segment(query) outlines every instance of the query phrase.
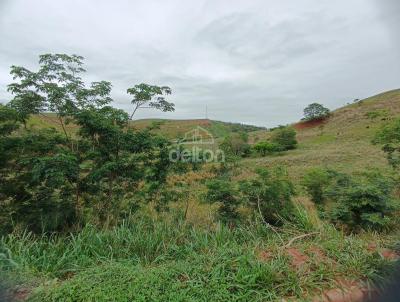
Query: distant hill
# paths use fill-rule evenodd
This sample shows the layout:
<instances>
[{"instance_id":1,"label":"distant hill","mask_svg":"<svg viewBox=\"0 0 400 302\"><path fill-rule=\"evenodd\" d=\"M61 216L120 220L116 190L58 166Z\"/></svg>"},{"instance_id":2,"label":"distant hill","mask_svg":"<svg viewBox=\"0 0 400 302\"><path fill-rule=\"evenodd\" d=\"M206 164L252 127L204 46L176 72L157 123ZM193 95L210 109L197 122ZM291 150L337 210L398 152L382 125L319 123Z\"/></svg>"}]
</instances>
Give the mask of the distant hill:
<instances>
[{"instance_id":1,"label":"distant hill","mask_svg":"<svg viewBox=\"0 0 400 302\"><path fill-rule=\"evenodd\" d=\"M373 155L380 152L378 147L372 146L370 142L375 132L385 123L392 119L400 116L400 89L382 93L335 110L329 118L321 122L301 122L293 124L298 133L299 148L287 154L299 154L308 149L308 154L302 154L301 161L307 161L312 156L312 152L316 152L319 157L325 156L326 160L316 161L322 164L328 161L339 161L341 154L348 159L354 156L363 156L364 159L357 158L354 160L366 162L370 159L375 163ZM220 138L232 133L240 131L248 132L250 144L267 139L272 133L265 128L248 125L203 119L178 120L158 119L142 119L131 122L138 130L158 123L159 129L153 130L173 139L182 137L188 132L199 126L207 130L216 138ZM54 114L33 115L28 124L29 127L40 128L50 126L62 131L61 127ZM78 127L72 123L66 126L68 132L75 133ZM359 146L365 146L360 151L358 155L354 154ZM384 161L379 154L378 164ZM286 160L284 155L276 161ZM330 151L335 158L329 158ZM326 153L322 152L324 148L327 148ZM368 154L364 152L373 152Z\"/></svg>"},{"instance_id":2,"label":"distant hill","mask_svg":"<svg viewBox=\"0 0 400 302\"><path fill-rule=\"evenodd\" d=\"M223 137L231 133L238 132L250 132L260 130L266 130L266 128L243 124L217 121L206 119L180 120L148 119L141 120L133 121L134 127L141 129L149 126L158 124L160 128L158 131L169 138L175 138L182 137L188 132L199 126L205 129L211 133L215 138Z\"/></svg>"},{"instance_id":3,"label":"distant hill","mask_svg":"<svg viewBox=\"0 0 400 302\"><path fill-rule=\"evenodd\" d=\"M243 124L218 121L203 119L177 120L161 119L143 119L131 121L132 126L138 129L142 129L146 127L157 126L154 131L162 134L171 139L183 137L186 133L194 129L199 126L207 130L216 138L223 137L235 132L249 132L262 130L266 130L266 128ZM47 113L33 116L28 123L29 127L39 128L48 127L53 127L61 131L62 129L60 124L54 114ZM78 127L73 124L68 124L66 127L68 132L73 133L77 131Z\"/></svg>"}]
</instances>

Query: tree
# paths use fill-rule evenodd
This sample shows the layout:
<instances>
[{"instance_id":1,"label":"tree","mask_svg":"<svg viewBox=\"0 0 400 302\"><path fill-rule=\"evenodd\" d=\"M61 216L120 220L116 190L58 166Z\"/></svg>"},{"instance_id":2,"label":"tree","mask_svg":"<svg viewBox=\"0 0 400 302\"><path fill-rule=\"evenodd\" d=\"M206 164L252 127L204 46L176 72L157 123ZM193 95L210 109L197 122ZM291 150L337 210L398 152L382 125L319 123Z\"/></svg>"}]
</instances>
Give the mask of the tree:
<instances>
[{"instance_id":1,"label":"tree","mask_svg":"<svg viewBox=\"0 0 400 302\"><path fill-rule=\"evenodd\" d=\"M106 105L112 100L109 96L111 84L107 82L93 82L88 89L78 75L84 72L82 66L82 57L63 55L42 55L39 60L40 70L34 73L23 67L12 66L11 72L18 81L9 85L9 89L14 95L14 99L6 106L0 106L0 227L10 232L15 221L32 232L46 232L63 231L84 221L89 214L101 224L107 224L119 221L121 217L135 211L143 202L157 201L157 209L165 209L167 202L172 196L165 186L167 176L170 168L168 140L152 133L150 129L138 130L128 129L129 115L125 111ZM54 129L20 129L20 123L26 124L29 115L47 111L56 113L63 130L63 134ZM64 126L69 120L80 128L72 137Z\"/></svg>"},{"instance_id":2,"label":"tree","mask_svg":"<svg viewBox=\"0 0 400 302\"><path fill-rule=\"evenodd\" d=\"M218 218L225 223L233 223L239 219L238 207L240 204L240 200L236 191L231 182L226 180L217 180L219 179L207 182L207 192L205 195L205 201L212 204L215 203L219 203L220 205L218 209Z\"/></svg>"},{"instance_id":3,"label":"tree","mask_svg":"<svg viewBox=\"0 0 400 302\"><path fill-rule=\"evenodd\" d=\"M347 225L351 230L366 229L383 230L389 226L395 213L396 205L393 195L394 182L378 172L374 171L364 173L355 177L344 174L337 173L335 180L327 191L327 196L336 203L329 212L330 219L334 222Z\"/></svg>"},{"instance_id":4,"label":"tree","mask_svg":"<svg viewBox=\"0 0 400 302\"><path fill-rule=\"evenodd\" d=\"M146 83L143 83L127 89L127 93L133 96L132 103L134 107L132 114L130 115L130 119L132 119L134 115L139 108L151 108L163 111L164 112L175 111L174 104L166 101L165 96L171 94L171 89L166 86L159 87L159 86L144 84Z\"/></svg>"},{"instance_id":5,"label":"tree","mask_svg":"<svg viewBox=\"0 0 400 302\"><path fill-rule=\"evenodd\" d=\"M8 89L15 97L10 103L11 107L17 110L19 119L26 125L26 121L30 114L45 112L55 112L66 139L71 140L65 128L66 119L72 116L80 110L104 106L112 101L110 97L111 87L111 83L106 81L94 82L87 88L79 75L86 71L83 68L83 57L75 55L57 54L44 54L39 57L39 70L35 72L19 66L12 66L10 72L14 79L18 81L8 85Z\"/></svg>"},{"instance_id":6,"label":"tree","mask_svg":"<svg viewBox=\"0 0 400 302\"><path fill-rule=\"evenodd\" d=\"M247 142L248 137L246 133L233 133L232 135L226 136L220 145L221 149L229 156L230 155L236 157L245 157L249 155L251 151L250 145Z\"/></svg>"},{"instance_id":7,"label":"tree","mask_svg":"<svg viewBox=\"0 0 400 302\"><path fill-rule=\"evenodd\" d=\"M240 184L240 191L246 204L248 205L261 215L263 220L267 223L272 225L277 226L282 224L282 219L293 219L293 208L292 197L294 194L294 187L288 177L286 171L280 167L271 172L266 169L259 169L256 171L258 176L256 179L243 181Z\"/></svg>"},{"instance_id":8,"label":"tree","mask_svg":"<svg viewBox=\"0 0 400 302\"><path fill-rule=\"evenodd\" d=\"M321 204L325 201L326 197L325 195L325 191L331 180L331 176L329 172L325 169L318 168L314 168L307 171L302 180L302 184L306 189L307 193L311 196L311 200L317 204Z\"/></svg>"},{"instance_id":9,"label":"tree","mask_svg":"<svg viewBox=\"0 0 400 302\"><path fill-rule=\"evenodd\" d=\"M271 142L275 144L280 147L282 151L291 150L296 148L297 144L296 136L296 132L294 128L290 127L283 127L277 129L273 131L271 139Z\"/></svg>"},{"instance_id":10,"label":"tree","mask_svg":"<svg viewBox=\"0 0 400 302\"><path fill-rule=\"evenodd\" d=\"M400 165L400 119L398 119L383 127L376 134L373 143L383 145L382 150L386 153L389 164L394 168L398 168Z\"/></svg>"},{"instance_id":11,"label":"tree","mask_svg":"<svg viewBox=\"0 0 400 302\"><path fill-rule=\"evenodd\" d=\"M322 105L318 103L313 103L309 105L304 109L304 120L309 121L318 119L322 119L328 117L330 114L330 110Z\"/></svg>"},{"instance_id":12,"label":"tree","mask_svg":"<svg viewBox=\"0 0 400 302\"><path fill-rule=\"evenodd\" d=\"M262 141L264 142L260 142L254 145L254 150L263 156L266 156L267 154L271 154L275 152L279 152L281 150L280 146L275 143L274 143L267 141Z\"/></svg>"}]
</instances>

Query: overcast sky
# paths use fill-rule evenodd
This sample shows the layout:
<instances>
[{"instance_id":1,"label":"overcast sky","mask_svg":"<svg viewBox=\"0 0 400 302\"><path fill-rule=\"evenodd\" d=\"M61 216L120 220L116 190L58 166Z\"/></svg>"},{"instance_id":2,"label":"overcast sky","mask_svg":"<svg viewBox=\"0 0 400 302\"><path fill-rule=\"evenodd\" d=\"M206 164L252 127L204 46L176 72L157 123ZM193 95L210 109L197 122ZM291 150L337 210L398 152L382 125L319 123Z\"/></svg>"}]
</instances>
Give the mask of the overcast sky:
<instances>
[{"instance_id":1,"label":"overcast sky","mask_svg":"<svg viewBox=\"0 0 400 302\"><path fill-rule=\"evenodd\" d=\"M317 100L333 110L356 98L363 98L390 89L400 88L400 0L282 0L278 1L260 0L161 0L157 1L95 0L0 0L0 101L11 99L5 88L12 80L8 73L11 65L22 65L35 70L38 54L59 53L78 54L84 56L89 80L107 80L112 82L115 106L130 110L126 88L142 82L169 86L174 90L170 100L176 104L176 112L166 114L145 109L136 117L192 118L204 118L207 104L210 119L239 122L268 126L293 122L301 119L303 107Z\"/></svg>"}]
</instances>

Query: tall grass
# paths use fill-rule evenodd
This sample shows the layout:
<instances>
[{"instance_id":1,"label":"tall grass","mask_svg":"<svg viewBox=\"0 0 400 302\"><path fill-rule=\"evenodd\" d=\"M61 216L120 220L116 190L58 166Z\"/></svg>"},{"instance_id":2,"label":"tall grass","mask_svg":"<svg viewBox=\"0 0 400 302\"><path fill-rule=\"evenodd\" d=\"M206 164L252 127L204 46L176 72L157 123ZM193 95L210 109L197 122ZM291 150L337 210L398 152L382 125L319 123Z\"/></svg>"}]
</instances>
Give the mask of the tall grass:
<instances>
[{"instance_id":1,"label":"tall grass","mask_svg":"<svg viewBox=\"0 0 400 302\"><path fill-rule=\"evenodd\" d=\"M282 243L276 234L257 222L232 229L219 225L212 229L193 227L183 222L152 221L148 219L140 219L133 223L124 222L116 228L100 230L88 225L78 233L66 235L36 236L26 232L19 232L2 237L0 244L0 273L7 274L25 273L43 280L59 280L42 286L32 297L33 301L158 301L162 300L183 301L267 301L290 296L303 297L331 284L340 276L357 279L373 277L385 263L379 255L368 252L366 239L346 235L330 226L323 226L317 235L297 240L291 245L309 257L309 261L300 269L293 266L284 246L290 239L299 234L302 227L308 231L311 227L307 217L303 214L300 226L288 225L281 230ZM328 258L322 259L312 256L308 250L317 246ZM264 252L271 255L267 260L259 255ZM370 239L375 240L372 233Z\"/></svg>"}]
</instances>

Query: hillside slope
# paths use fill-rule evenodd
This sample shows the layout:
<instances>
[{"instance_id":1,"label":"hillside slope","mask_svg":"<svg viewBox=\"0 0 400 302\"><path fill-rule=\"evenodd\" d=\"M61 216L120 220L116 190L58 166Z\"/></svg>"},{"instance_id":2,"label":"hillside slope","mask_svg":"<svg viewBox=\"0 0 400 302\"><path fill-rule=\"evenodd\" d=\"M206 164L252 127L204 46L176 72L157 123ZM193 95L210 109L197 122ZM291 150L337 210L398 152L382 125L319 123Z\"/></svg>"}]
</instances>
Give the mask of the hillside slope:
<instances>
[{"instance_id":1,"label":"hillside slope","mask_svg":"<svg viewBox=\"0 0 400 302\"><path fill-rule=\"evenodd\" d=\"M206 119L177 120L161 119L143 119L139 120L132 121L132 126L137 129L141 129L152 126L158 126L153 130L171 139L175 139L183 137L188 132L198 127L202 127L211 133L216 138L223 137L230 134L230 133L243 131L248 132L265 129L261 127L236 123L217 121ZM51 113L47 113L45 114L35 115L31 117L28 123L28 127L37 128L53 127L60 131L63 131L60 123L55 115ZM79 128L75 125L71 123L65 126L69 133L74 134Z\"/></svg>"},{"instance_id":2,"label":"hillside slope","mask_svg":"<svg viewBox=\"0 0 400 302\"><path fill-rule=\"evenodd\" d=\"M251 168L255 166L272 166L280 164L287 165L290 173L296 178L302 175L307 168L313 166L327 166L344 171L352 172L366 168L386 168L387 164L384 155L379 146L375 146L370 142L378 129L391 120L400 117L400 90L393 90L362 100L358 102L333 111L329 119L319 123L312 123L302 122L292 125L296 128L299 145L298 149L273 157L246 159L241 163L246 167ZM251 142L267 139L271 133L267 131L256 131L251 134Z\"/></svg>"}]
</instances>

